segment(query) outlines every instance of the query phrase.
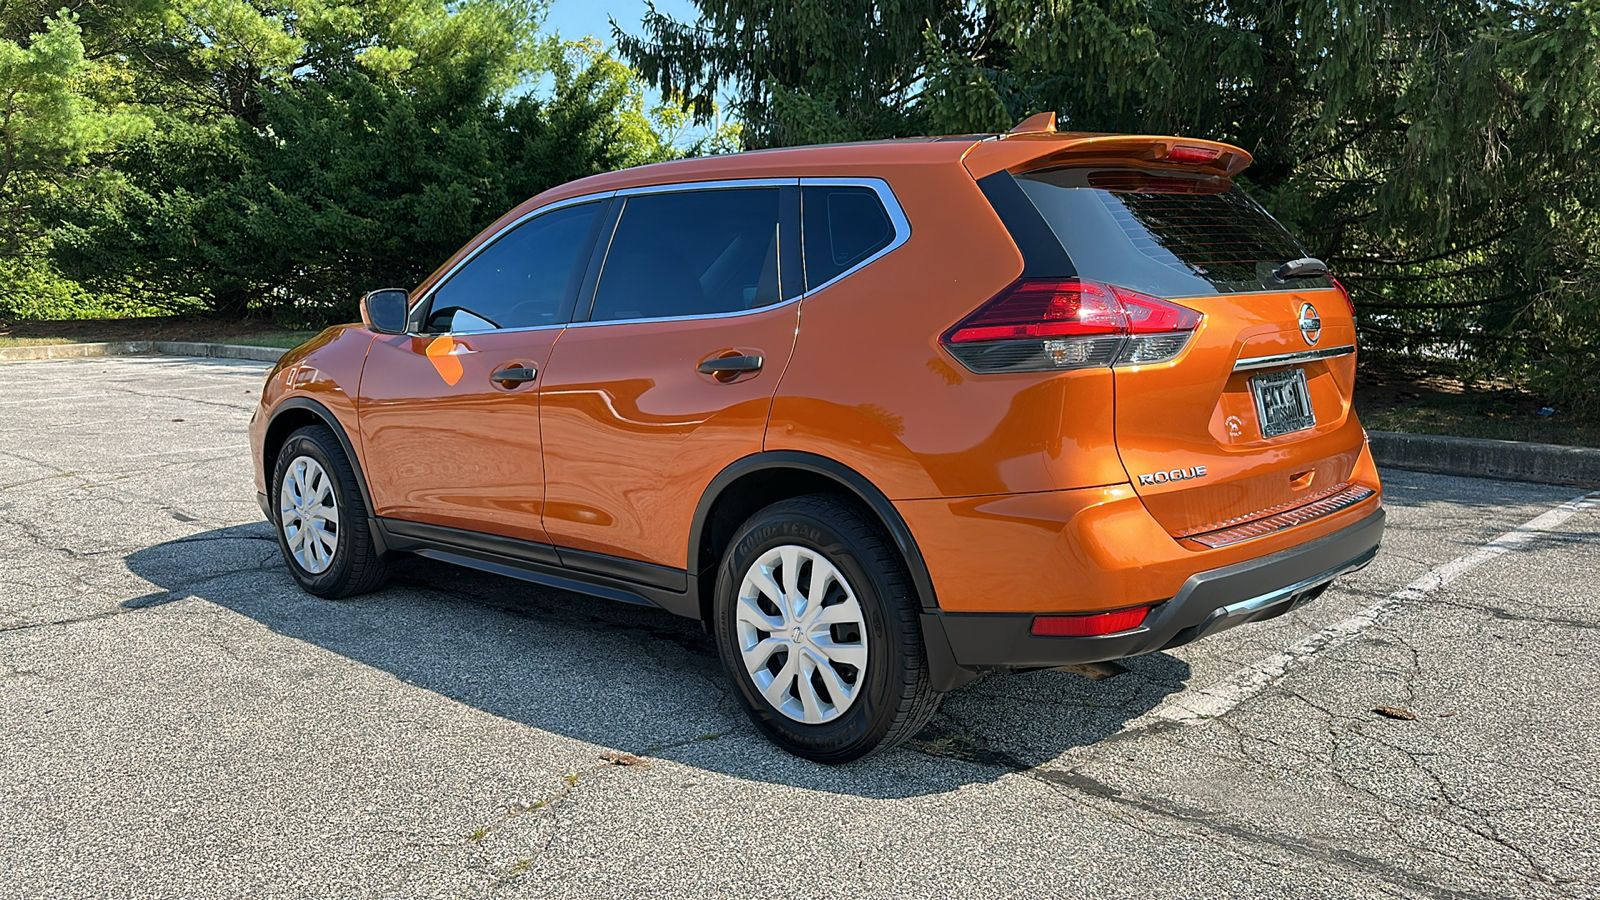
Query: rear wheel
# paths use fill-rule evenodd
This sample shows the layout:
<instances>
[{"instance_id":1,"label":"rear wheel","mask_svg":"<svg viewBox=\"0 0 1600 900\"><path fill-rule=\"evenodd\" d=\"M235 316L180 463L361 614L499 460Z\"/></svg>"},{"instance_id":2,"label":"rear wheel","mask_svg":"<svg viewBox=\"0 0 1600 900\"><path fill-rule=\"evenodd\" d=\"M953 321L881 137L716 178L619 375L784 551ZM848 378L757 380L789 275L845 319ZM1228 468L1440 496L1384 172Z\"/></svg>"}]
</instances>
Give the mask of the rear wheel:
<instances>
[{"instance_id":1,"label":"rear wheel","mask_svg":"<svg viewBox=\"0 0 1600 900\"><path fill-rule=\"evenodd\" d=\"M940 695L931 689L919 621L920 606L901 557L876 523L856 507L831 496L817 495L782 501L759 511L742 526L725 555L717 577L714 618L719 653L747 713L773 742L791 753L823 763L843 763L891 748L917 733L937 709Z\"/></svg>"},{"instance_id":2,"label":"rear wheel","mask_svg":"<svg viewBox=\"0 0 1600 900\"><path fill-rule=\"evenodd\" d=\"M302 588L313 595L336 599L364 593L380 588L388 577L388 563L378 552L369 530L369 517L351 464L332 429L321 425L304 427L292 433L279 451L271 484L276 535L290 572Z\"/></svg>"}]
</instances>

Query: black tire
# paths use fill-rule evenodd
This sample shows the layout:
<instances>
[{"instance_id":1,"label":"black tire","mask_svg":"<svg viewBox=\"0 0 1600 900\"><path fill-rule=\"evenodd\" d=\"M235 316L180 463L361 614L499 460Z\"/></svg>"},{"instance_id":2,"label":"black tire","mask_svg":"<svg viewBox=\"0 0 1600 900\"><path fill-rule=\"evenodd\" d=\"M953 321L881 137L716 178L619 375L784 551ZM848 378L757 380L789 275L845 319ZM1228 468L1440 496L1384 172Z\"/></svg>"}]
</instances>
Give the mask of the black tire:
<instances>
[{"instance_id":1,"label":"black tire","mask_svg":"<svg viewBox=\"0 0 1600 900\"><path fill-rule=\"evenodd\" d=\"M721 659L743 707L760 729L778 746L800 757L831 765L853 761L894 747L918 733L936 711L942 695L932 689L919 621L920 605L904 561L878 523L858 507L831 495L813 495L777 502L755 513L736 533L718 569L713 617L715 637ZM808 724L783 714L763 696L742 662L736 618L738 594L747 571L768 550L790 544L812 549L833 565L849 584L862 611L868 653L866 667L856 674L861 686L852 703L831 722Z\"/></svg>"},{"instance_id":2,"label":"black tire","mask_svg":"<svg viewBox=\"0 0 1600 900\"><path fill-rule=\"evenodd\" d=\"M370 531L370 518L352 466L333 430L321 424L302 428L292 433L280 449L269 485L274 530L289 570L302 589L314 595L331 599L345 598L376 590L386 582L389 574L388 560L378 553ZM313 572L302 566L290 548L282 521L281 491L285 474L293 463L302 456L312 459L330 476L333 502L338 508L338 525L332 557L326 570Z\"/></svg>"}]
</instances>

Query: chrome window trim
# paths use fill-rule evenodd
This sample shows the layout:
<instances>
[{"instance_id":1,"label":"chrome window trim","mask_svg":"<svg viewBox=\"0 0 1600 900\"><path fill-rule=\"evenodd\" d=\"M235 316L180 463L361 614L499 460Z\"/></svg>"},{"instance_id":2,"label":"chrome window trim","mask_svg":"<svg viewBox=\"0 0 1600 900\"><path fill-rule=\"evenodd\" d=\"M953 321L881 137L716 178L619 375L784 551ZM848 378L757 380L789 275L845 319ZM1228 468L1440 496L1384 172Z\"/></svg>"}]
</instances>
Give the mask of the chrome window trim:
<instances>
[{"instance_id":1,"label":"chrome window trim","mask_svg":"<svg viewBox=\"0 0 1600 900\"><path fill-rule=\"evenodd\" d=\"M617 192L612 190L557 201L530 211L509 223L497 233L451 267L412 308L414 314L429 307L435 295L455 274L503 236L528 221L544 214L590 202L602 201L615 196ZM408 329L404 336L444 337L449 336L508 333L543 330L566 327L566 322L552 325L442 332L423 332L418 329Z\"/></svg>"},{"instance_id":2,"label":"chrome window trim","mask_svg":"<svg viewBox=\"0 0 1600 900\"><path fill-rule=\"evenodd\" d=\"M754 309L681 316L574 322L517 328L435 333L407 332L411 336L422 335L434 337L518 332L628 324L725 319L778 310L803 300L875 262L906 243L911 235L910 223L887 180L875 177L816 176L812 177L730 179L682 182L617 189L565 199L534 210L508 224L502 234L537 216L582 203L633 196L692 191L766 187L864 187L875 191L897 233L888 245L822 284L774 304ZM495 241L487 241L449 269L419 302L418 308L431 303L434 295L454 274ZM804 248L804 216L799 224L802 267Z\"/></svg>"},{"instance_id":3,"label":"chrome window trim","mask_svg":"<svg viewBox=\"0 0 1600 900\"><path fill-rule=\"evenodd\" d=\"M862 187L874 190L888 215L896 233L894 239L885 247L823 283L814 287L808 285L806 291L801 294L802 299L827 288L876 261L906 243L911 235L911 226L891 187L882 178L854 177L816 177L799 179L802 192L801 234L802 264L805 245L804 222L804 198L803 191L805 187Z\"/></svg>"},{"instance_id":4,"label":"chrome window trim","mask_svg":"<svg viewBox=\"0 0 1600 900\"><path fill-rule=\"evenodd\" d=\"M753 178L749 179L728 179L698 182L685 182L620 189L613 193L618 197L624 197L709 190L774 187L794 187L800 184L800 178ZM680 316L650 317L594 321L589 320L571 322L565 327L574 328L647 323L710 320L738 317L781 309L804 298L803 293L766 306L752 309ZM596 295L603 279L605 266L604 261L594 283ZM617 231L626 213L625 205L617 220ZM605 259L609 260L611 248L608 243ZM616 230L606 240L614 241ZM588 314L592 315L593 297Z\"/></svg>"},{"instance_id":5,"label":"chrome window trim","mask_svg":"<svg viewBox=\"0 0 1600 900\"><path fill-rule=\"evenodd\" d=\"M713 190L764 187L797 186L802 179L795 177L779 178L726 179L706 181L673 183L617 189L613 194L621 197L689 191Z\"/></svg>"},{"instance_id":6,"label":"chrome window trim","mask_svg":"<svg viewBox=\"0 0 1600 900\"><path fill-rule=\"evenodd\" d=\"M1354 354L1357 348L1354 344L1320 349L1239 359L1233 366L1233 372L1246 371L1327 359Z\"/></svg>"}]
</instances>

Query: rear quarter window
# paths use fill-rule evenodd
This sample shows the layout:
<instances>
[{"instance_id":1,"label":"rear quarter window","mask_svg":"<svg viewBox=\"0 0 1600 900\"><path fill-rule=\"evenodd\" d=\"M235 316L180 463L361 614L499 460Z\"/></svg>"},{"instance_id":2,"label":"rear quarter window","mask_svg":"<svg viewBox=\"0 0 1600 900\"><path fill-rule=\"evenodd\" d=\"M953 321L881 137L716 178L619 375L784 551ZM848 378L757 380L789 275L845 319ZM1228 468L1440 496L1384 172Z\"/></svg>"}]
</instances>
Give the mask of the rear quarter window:
<instances>
[{"instance_id":1,"label":"rear quarter window","mask_svg":"<svg viewBox=\"0 0 1600 900\"><path fill-rule=\"evenodd\" d=\"M1327 277L1295 279L1291 285L1278 282L1271 274L1279 265L1307 254L1291 234L1229 179L1147 172L1140 169L1052 169L1018 176L1017 181L1066 250L1079 276L1169 298L1224 293L1300 290L1332 286Z\"/></svg>"},{"instance_id":2,"label":"rear quarter window","mask_svg":"<svg viewBox=\"0 0 1600 900\"><path fill-rule=\"evenodd\" d=\"M864 186L805 186L802 190L803 242L807 289L814 289L848 271L890 245L895 237L895 227L876 191Z\"/></svg>"}]
</instances>

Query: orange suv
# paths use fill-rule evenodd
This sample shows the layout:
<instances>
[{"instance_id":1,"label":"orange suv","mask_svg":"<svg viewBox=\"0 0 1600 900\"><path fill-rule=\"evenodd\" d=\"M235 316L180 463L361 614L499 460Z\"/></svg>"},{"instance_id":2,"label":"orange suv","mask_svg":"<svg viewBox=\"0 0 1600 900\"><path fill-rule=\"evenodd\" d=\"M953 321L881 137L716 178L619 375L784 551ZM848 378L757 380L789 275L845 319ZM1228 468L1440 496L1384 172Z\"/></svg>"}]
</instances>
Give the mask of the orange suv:
<instances>
[{"instance_id":1,"label":"orange suv","mask_svg":"<svg viewBox=\"0 0 1600 900\"><path fill-rule=\"evenodd\" d=\"M310 593L337 598L380 587L392 554L407 552L538 583L662 609L706 623L746 711L781 748L824 763L852 760L915 735L944 693L982 674L1104 661L1153 652L1294 609L1375 556L1383 529L1379 478L1351 404L1357 338L1347 294L1263 209L1230 182L1250 161L1237 147L1185 138L1057 133L1049 120L1012 133L786 149L658 164L579 180L538 195L498 220L413 291L375 291L362 301L363 324L333 327L285 356L269 376L251 427L258 493L294 577Z\"/></svg>"}]
</instances>

